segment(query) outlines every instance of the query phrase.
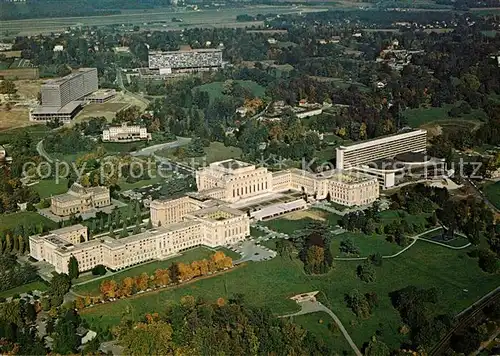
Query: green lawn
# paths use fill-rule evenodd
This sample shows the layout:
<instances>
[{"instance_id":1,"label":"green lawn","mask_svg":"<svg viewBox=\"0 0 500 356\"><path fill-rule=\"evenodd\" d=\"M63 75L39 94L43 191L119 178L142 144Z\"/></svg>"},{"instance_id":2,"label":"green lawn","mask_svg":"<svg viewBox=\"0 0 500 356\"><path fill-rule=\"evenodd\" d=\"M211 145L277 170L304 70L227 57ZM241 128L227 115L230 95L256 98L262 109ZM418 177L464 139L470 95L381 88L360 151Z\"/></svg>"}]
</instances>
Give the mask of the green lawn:
<instances>
[{"instance_id":1,"label":"green lawn","mask_svg":"<svg viewBox=\"0 0 500 356\"><path fill-rule=\"evenodd\" d=\"M484 189L483 187L483 192L488 199L492 204L494 204L497 209L500 209L500 181L495 183L489 184L485 184Z\"/></svg>"},{"instance_id":2,"label":"green lawn","mask_svg":"<svg viewBox=\"0 0 500 356\"><path fill-rule=\"evenodd\" d=\"M337 328L332 332L329 328L329 324L335 324L332 318L325 312L316 312L314 313L290 317L290 320L306 329L310 333L316 337L317 341L321 344L323 343L331 347L329 349L335 351L338 355L342 355L345 350L347 354L351 354L352 350L342 334Z\"/></svg>"},{"instance_id":3,"label":"green lawn","mask_svg":"<svg viewBox=\"0 0 500 356\"><path fill-rule=\"evenodd\" d=\"M59 178L59 181L57 182L53 179L40 180L38 184L33 185L32 188L39 193L41 199L47 198L51 196L66 193L68 189L68 179L64 178Z\"/></svg>"},{"instance_id":4,"label":"green lawn","mask_svg":"<svg viewBox=\"0 0 500 356\"><path fill-rule=\"evenodd\" d=\"M35 125L19 128L12 129L3 131L0 132L0 144L4 145L9 143L16 135L21 134L26 132L30 134L30 136L36 145L39 140L44 138L51 130L45 125L38 124L40 125Z\"/></svg>"},{"instance_id":5,"label":"green lawn","mask_svg":"<svg viewBox=\"0 0 500 356\"><path fill-rule=\"evenodd\" d=\"M111 142L104 142L101 144L107 152L114 153L126 153L138 150L147 146L145 141L140 141L138 142L125 142L121 143Z\"/></svg>"},{"instance_id":6,"label":"green lawn","mask_svg":"<svg viewBox=\"0 0 500 356\"><path fill-rule=\"evenodd\" d=\"M35 226L39 226L41 223L45 227L50 230L57 228L57 224L51 220L38 214L39 213L26 211L24 212L18 212L4 215L0 215L0 230L11 230L15 229L15 227L20 225L25 226L30 225Z\"/></svg>"},{"instance_id":7,"label":"green lawn","mask_svg":"<svg viewBox=\"0 0 500 356\"><path fill-rule=\"evenodd\" d=\"M123 191L132 189L139 188L158 183L163 183L167 180L164 178L160 177L160 175L156 175L156 177L149 179L142 180L132 183L127 183L125 179L120 179L118 182L118 186L119 184L121 190Z\"/></svg>"},{"instance_id":8,"label":"green lawn","mask_svg":"<svg viewBox=\"0 0 500 356\"><path fill-rule=\"evenodd\" d=\"M332 256L337 257L354 257L352 256L345 256L341 254L339 249L341 241L345 239L351 239L360 250L359 257L366 257L377 252L384 256L392 255L398 252L402 249L399 245L386 241L386 237L383 235L366 235L361 233L347 232L333 237L330 249L331 247Z\"/></svg>"},{"instance_id":9,"label":"green lawn","mask_svg":"<svg viewBox=\"0 0 500 356\"><path fill-rule=\"evenodd\" d=\"M395 220L405 220L409 223L413 224L417 223L418 224L425 224L427 218L432 214L428 213L422 213L418 215L411 215L402 210L385 210L381 212L380 211L381 223L385 225L390 223Z\"/></svg>"},{"instance_id":10,"label":"green lawn","mask_svg":"<svg viewBox=\"0 0 500 356\"><path fill-rule=\"evenodd\" d=\"M434 312L456 314L499 285L498 276L486 274L479 269L476 259L467 257L468 249L457 251L425 242L418 242L397 258L384 260L382 267L376 268L376 282L371 284L364 283L355 275L359 261L336 261L335 268L328 275L312 276L305 275L300 260L279 257L263 262L251 262L224 274L201 280L182 286L97 306L82 311L82 316L92 325L117 325L124 316L138 320L151 311L163 312L168 303L179 300L184 295L191 295L215 301L218 297L228 298L236 293L243 293L253 304L270 308L275 314L280 315L296 311L298 306L288 298L294 295L315 290L324 292L328 305L339 317L357 345L361 347L379 329L381 333L381 339L392 348L397 348L406 337L398 333L401 323L399 315L391 304L389 293L410 285L426 288L435 287L439 293L439 300ZM374 291L378 295L379 305L370 318L365 320L358 319L345 304L344 295L357 288L362 293Z\"/></svg>"},{"instance_id":11,"label":"green lawn","mask_svg":"<svg viewBox=\"0 0 500 356\"><path fill-rule=\"evenodd\" d=\"M137 266L105 278L104 279L112 279L120 283L124 278L137 276L144 272L152 275L157 268L167 268L172 264L176 262L182 262L189 263L193 261L208 258L216 252L214 250L204 247L198 247L184 252L181 256L177 256L163 261L155 261ZM84 294L99 295L99 287L103 279L100 279L75 287L74 290L78 293ZM225 248L220 248L220 250L235 260L241 258L238 254Z\"/></svg>"},{"instance_id":12,"label":"green lawn","mask_svg":"<svg viewBox=\"0 0 500 356\"><path fill-rule=\"evenodd\" d=\"M447 121L449 123L455 121L459 124L464 124L469 121L471 125L473 125L486 119L486 115L483 110L473 109L470 114L466 114L461 117L457 118L450 117L448 114L449 110L454 106L450 104L446 104L441 107L428 107L430 108L423 107L405 110L403 114L407 118L409 126L416 127L436 121Z\"/></svg>"},{"instance_id":13,"label":"green lawn","mask_svg":"<svg viewBox=\"0 0 500 356\"><path fill-rule=\"evenodd\" d=\"M223 143L217 142L211 142L209 146L204 148L205 156L192 158L187 158L179 159L174 155L175 149L170 149L162 150L157 152L158 155L172 159L176 161L183 162L190 165L194 161L197 165L209 164L215 162L233 158L237 159L241 157L242 151L240 148L230 146L226 147Z\"/></svg>"},{"instance_id":14,"label":"green lawn","mask_svg":"<svg viewBox=\"0 0 500 356\"><path fill-rule=\"evenodd\" d=\"M11 297L16 294L26 293L27 292L37 290L42 291L42 292L47 290L48 288L47 284L42 281L35 281L30 283L14 288L0 292L0 297L7 298L7 297Z\"/></svg>"},{"instance_id":15,"label":"green lawn","mask_svg":"<svg viewBox=\"0 0 500 356\"><path fill-rule=\"evenodd\" d=\"M204 84L193 89L195 90L197 89L199 90L208 92L211 102L213 102L216 98L220 98L224 96L223 91L224 82L211 82L213 83ZM238 84L247 89L251 91L254 96L259 97L263 97L265 93L265 88L257 83L253 81L249 80L234 80L233 82Z\"/></svg>"},{"instance_id":16,"label":"green lawn","mask_svg":"<svg viewBox=\"0 0 500 356\"><path fill-rule=\"evenodd\" d=\"M301 219L294 220L288 219L284 217L273 219L260 222L260 224L266 226L275 231L280 232L291 235L296 231L306 228L309 224L314 223L319 221L309 217L305 217ZM313 208L309 211L316 213L320 216L324 218L326 223L333 229L338 223L341 217L335 214L331 213L318 209Z\"/></svg>"}]
</instances>

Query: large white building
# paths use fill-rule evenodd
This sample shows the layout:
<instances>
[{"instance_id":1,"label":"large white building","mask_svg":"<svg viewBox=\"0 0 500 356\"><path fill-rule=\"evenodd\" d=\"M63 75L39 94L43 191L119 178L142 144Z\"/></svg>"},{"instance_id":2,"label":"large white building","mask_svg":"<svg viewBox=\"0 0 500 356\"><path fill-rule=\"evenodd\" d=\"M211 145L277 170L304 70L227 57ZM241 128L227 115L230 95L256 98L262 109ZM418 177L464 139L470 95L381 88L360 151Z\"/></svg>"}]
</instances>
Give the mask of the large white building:
<instances>
[{"instance_id":1,"label":"large white building","mask_svg":"<svg viewBox=\"0 0 500 356\"><path fill-rule=\"evenodd\" d=\"M129 142L145 140L151 140L151 134L147 132L147 128L143 126L137 125L130 125L130 126L125 123L119 126L111 126L103 130L102 135L102 141L107 142Z\"/></svg>"},{"instance_id":2,"label":"large white building","mask_svg":"<svg viewBox=\"0 0 500 356\"><path fill-rule=\"evenodd\" d=\"M148 59L148 63L149 69L159 69L160 73L185 72L202 71L221 68L223 66L222 53L222 49L193 49L189 50L171 51L162 52L156 51L149 52Z\"/></svg>"},{"instance_id":3,"label":"large white building","mask_svg":"<svg viewBox=\"0 0 500 356\"><path fill-rule=\"evenodd\" d=\"M184 197L179 199L155 201L151 204L151 219L156 227L151 230L119 239L108 237L92 240L88 240L86 228L79 225L68 228L53 231L46 236L36 235L30 237L30 256L38 260L47 261L55 267L56 272L63 273L68 273L68 266L71 255L77 259L80 271L87 271L100 264L114 270L118 270L150 260L167 258L189 248L201 245L213 247L235 243L242 240L250 234L248 215L241 211L213 201L198 201L194 198ZM191 208L176 212L176 219L168 217L172 207L179 206L179 203L191 203Z\"/></svg>"},{"instance_id":4,"label":"large white building","mask_svg":"<svg viewBox=\"0 0 500 356\"><path fill-rule=\"evenodd\" d=\"M232 203L247 199L253 199L258 196L291 190L301 192L315 199L324 199L328 197L331 201L347 206L364 205L370 204L379 197L379 188L375 178L353 172L333 170L320 173L314 173L298 169L293 169L274 172L270 172L264 167L259 167L236 160L231 159L224 161L212 163L207 167L201 169L196 172L196 181L199 192L214 199L218 199Z\"/></svg>"},{"instance_id":5,"label":"large white building","mask_svg":"<svg viewBox=\"0 0 500 356\"><path fill-rule=\"evenodd\" d=\"M409 177L420 179L430 179L441 178L447 175L446 164L445 160L426 155L427 137L426 130L418 129L346 146L340 146L336 151L336 159L337 167L346 171L364 174L376 178L383 189L391 188L404 181Z\"/></svg>"},{"instance_id":6,"label":"large white building","mask_svg":"<svg viewBox=\"0 0 500 356\"><path fill-rule=\"evenodd\" d=\"M30 120L40 122L51 121L57 119L67 124L80 110L85 96L90 94L98 90L98 77L96 68L82 68L75 72L61 78L46 81L41 87L41 97L42 105L30 111Z\"/></svg>"}]
</instances>

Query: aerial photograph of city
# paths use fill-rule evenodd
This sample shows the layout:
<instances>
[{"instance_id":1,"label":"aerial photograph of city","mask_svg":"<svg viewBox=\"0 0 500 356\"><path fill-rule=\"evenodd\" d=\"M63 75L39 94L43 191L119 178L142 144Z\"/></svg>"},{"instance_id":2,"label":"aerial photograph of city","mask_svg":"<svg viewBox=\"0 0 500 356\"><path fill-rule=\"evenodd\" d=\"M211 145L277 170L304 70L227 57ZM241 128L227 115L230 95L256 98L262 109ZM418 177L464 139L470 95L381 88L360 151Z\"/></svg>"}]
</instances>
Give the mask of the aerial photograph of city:
<instances>
[{"instance_id":1,"label":"aerial photograph of city","mask_svg":"<svg viewBox=\"0 0 500 356\"><path fill-rule=\"evenodd\" d=\"M0 355L317 356L500 356L500 0L0 0Z\"/></svg>"}]
</instances>

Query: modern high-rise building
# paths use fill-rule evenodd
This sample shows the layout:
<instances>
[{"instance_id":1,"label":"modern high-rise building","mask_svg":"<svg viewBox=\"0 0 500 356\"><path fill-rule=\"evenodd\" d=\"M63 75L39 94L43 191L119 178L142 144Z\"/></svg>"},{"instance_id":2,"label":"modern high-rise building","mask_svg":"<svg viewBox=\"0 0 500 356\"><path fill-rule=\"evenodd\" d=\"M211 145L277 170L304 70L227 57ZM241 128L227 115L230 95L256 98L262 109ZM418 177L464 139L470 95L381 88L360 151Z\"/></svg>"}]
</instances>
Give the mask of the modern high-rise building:
<instances>
[{"instance_id":1,"label":"modern high-rise building","mask_svg":"<svg viewBox=\"0 0 500 356\"><path fill-rule=\"evenodd\" d=\"M425 152L427 143L427 131L420 129L389 136L366 141L346 146L340 146L336 151L336 167L339 169L346 169L366 164L382 159L391 159L399 154L411 152Z\"/></svg>"},{"instance_id":2,"label":"modern high-rise building","mask_svg":"<svg viewBox=\"0 0 500 356\"><path fill-rule=\"evenodd\" d=\"M30 121L48 121L58 119L64 122L69 122L76 114L80 110L84 97L98 90L98 77L96 68L81 68L76 72L61 78L46 81L41 87L41 97L42 105L30 112Z\"/></svg>"}]
</instances>

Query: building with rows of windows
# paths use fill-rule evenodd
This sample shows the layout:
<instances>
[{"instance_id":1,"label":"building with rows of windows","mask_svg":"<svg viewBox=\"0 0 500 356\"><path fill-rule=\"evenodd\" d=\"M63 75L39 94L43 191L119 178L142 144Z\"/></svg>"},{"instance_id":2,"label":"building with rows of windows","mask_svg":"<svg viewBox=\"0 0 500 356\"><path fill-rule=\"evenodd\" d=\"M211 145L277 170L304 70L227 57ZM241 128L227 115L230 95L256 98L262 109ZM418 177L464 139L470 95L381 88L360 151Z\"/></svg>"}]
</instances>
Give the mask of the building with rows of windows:
<instances>
[{"instance_id":1,"label":"building with rows of windows","mask_svg":"<svg viewBox=\"0 0 500 356\"><path fill-rule=\"evenodd\" d=\"M87 212L97 208L102 208L111 204L110 192L108 188L103 186L89 187L88 188L84 187L78 183L74 183L66 193L54 196L51 199L50 211L55 215L60 216L68 216L75 214Z\"/></svg>"},{"instance_id":2,"label":"building with rows of windows","mask_svg":"<svg viewBox=\"0 0 500 356\"><path fill-rule=\"evenodd\" d=\"M243 212L212 200L199 200L189 197L184 197L179 199L154 201L151 205L151 219L155 225L153 229L120 239L109 237L88 240L87 228L79 225L53 231L47 235L35 235L30 237L30 257L48 262L55 267L56 272L63 273L68 273L69 260L73 256L77 259L80 271L87 271L100 264L112 270L118 270L150 260L161 259L169 257L187 249L202 245L212 247L235 243L242 240L250 234L249 223L249 217ZM179 213L173 218L167 211L170 206L178 207ZM182 209L182 204L189 204L190 208Z\"/></svg>"},{"instance_id":3,"label":"building with rows of windows","mask_svg":"<svg viewBox=\"0 0 500 356\"><path fill-rule=\"evenodd\" d=\"M259 167L236 160L231 159L213 163L206 167L196 171L196 179L198 190L203 194L212 198L232 203L247 199L251 199L261 195L291 190L301 192L316 199L324 199L328 198L332 201L346 206L365 205L372 203L379 197L379 187L375 178L353 172L331 170L320 173L314 173L299 169L292 169L275 172L270 172L264 167Z\"/></svg>"}]
</instances>

